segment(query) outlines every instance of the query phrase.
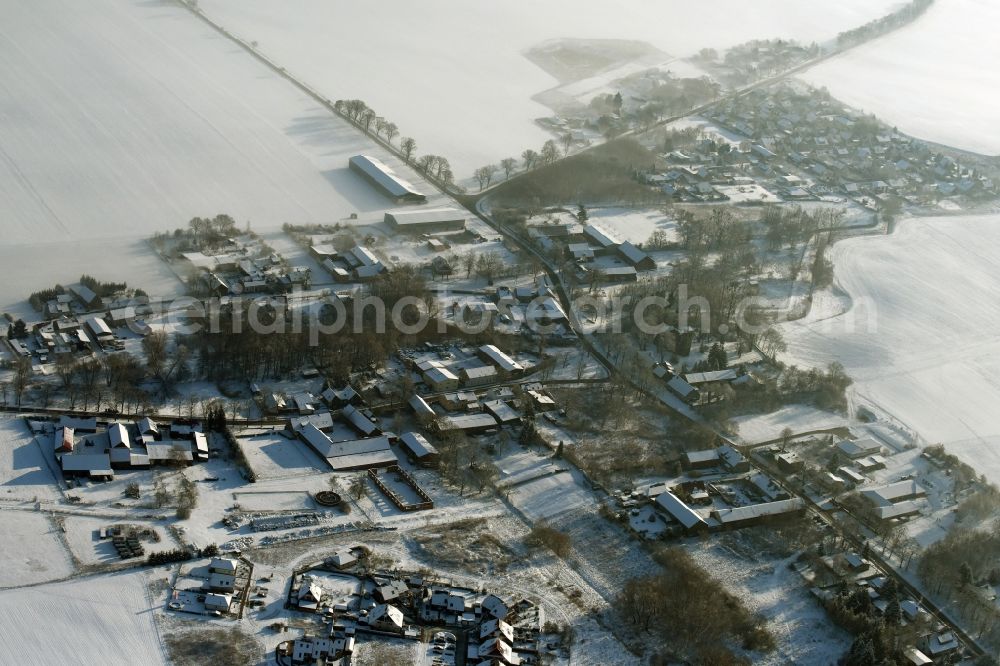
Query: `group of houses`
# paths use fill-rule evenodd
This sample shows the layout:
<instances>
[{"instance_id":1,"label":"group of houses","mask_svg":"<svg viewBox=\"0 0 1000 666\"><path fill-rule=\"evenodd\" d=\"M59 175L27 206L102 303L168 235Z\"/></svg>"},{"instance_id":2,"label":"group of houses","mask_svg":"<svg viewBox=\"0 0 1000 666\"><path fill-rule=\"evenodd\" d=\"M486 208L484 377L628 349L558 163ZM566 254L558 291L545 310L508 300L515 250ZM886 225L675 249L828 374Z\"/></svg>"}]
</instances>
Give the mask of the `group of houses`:
<instances>
[{"instance_id":1,"label":"group of houses","mask_svg":"<svg viewBox=\"0 0 1000 666\"><path fill-rule=\"evenodd\" d=\"M738 161L755 174L773 179L791 199L837 194L871 204L881 204L894 197L916 205L933 203L943 197L961 195L971 198L993 198L996 194L996 183L973 168L964 166L955 158L937 152L923 142L907 136L871 117L850 109L830 98L791 84L755 90L711 107L704 115L720 126L746 137L749 147L748 152L727 154L727 159ZM803 181L781 181L782 177L794 178L793 170L806 175L814 182L809 186Z\"/></svg>"},{"instance_id":2,"label":"group of houses","mask_svg":"<svg viewBox=\"0 0 1000 666\"><path fill-rule=\"evenodd\" d=\"M377 574L357 577L357 591L347 595L331 593L324 587L324 573L313 570L294 577L289 596L290 607L305 612L322 613L331 619L330 635L320 638L306 636L279 647L279 656L288 656L290 665L315 663L316 658L332 663L351 653L357 634L419 640L422 626L453 630L465 635L464 663L510 666L536 662L539 648L538 638L544 618L539 607L527 600L512 604L496 594L430 583L420 576L399 577Z\"/></svg>"},{"instance_id":3,"label":"group of houses","mask_svg":"<svg viewBox=\"0 0 1000 666\"><path fill-rule=\"evenodd\" d=\"M542 249L548 251L560 251L571 265L578 280L611 283L636 282L640 273L652 271L658 268L655 259L646 252L629 241L621 241L609 232L594 224L579 220L566 210L548 214L544 219L528 221L527 230L528 236Z\"/></svg>"},{"instance_id":4,"label":"group of houses","mask_svg":"<svg viewBox=\"0 0 1000 666\"><path fill-rule=\"evenodd\" d=\"M34 430L51 431L53 453L65 477L105 481L111 480L117 470L147 469L156 465L185 466L209 460L208 438L199 425L179 422L160 424L147 418L134 422L112 422L100 425L95 417L84 418L64 416L53 422L33 424Z\"/></svg>"},{"instance_id":5,"label":"group of houses","mask_svg":"<svg viewBox=\"0 0 1000 666\"><path fill-rule=\"evenodd\" d=\"M945 625L938 622L913 598L900 588L894 579L862 553L848 551L824 555L811 565L798 565L799 573L812 583L811 593L825 605L839 597L843 599L863 596L868 601L858 609L884 619L895 614L891 621L902 626L912 625L917 628L914 641L901 650L910 666L926 666L957 663L964 647L956 634Z\"/></svg>"},{"instance_id":6,"label":"group of houses","mask_svg":"<svg viewBox=\"0 0 1000 666\"><path fill-rule=\"evenodd\" d=\"M180 258L198 278L202 292L218 297L246 294L283 294L291 292L297 287L306 288L311 284L312 276L309 268L300 266L289 267L281 257L253 236L228 238L225 245L211 255L201 251L181 252Z\"/></svg>"}]
</instances>

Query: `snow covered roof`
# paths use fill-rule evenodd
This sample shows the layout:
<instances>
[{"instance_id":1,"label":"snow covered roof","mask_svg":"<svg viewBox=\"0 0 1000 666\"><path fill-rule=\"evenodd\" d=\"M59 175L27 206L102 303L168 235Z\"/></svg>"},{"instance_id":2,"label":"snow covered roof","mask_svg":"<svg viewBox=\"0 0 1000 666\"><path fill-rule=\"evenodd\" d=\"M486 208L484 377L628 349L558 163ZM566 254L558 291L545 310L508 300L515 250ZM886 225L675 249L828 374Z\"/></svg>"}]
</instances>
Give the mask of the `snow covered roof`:
<instances>
[{"instance_id":1,"label":"snow covered roof","mask_svg":"<svg viewBox=\"0 0 1000 666\"><path fill-rule=\"evenodd\" d=\"M382 622L387 622L400 628L403 628L404 617L402 611L394 606L389 604L380 604L371 610L368 616L369 623Z\"/></svg>"},{"instance_id":2,"label":"snow covered roof","mask_svg":"<svg viewBox=\"0 0 1000 666\"><path fill-rule=\"evenodd\" d=\"M379 433L379 428L365 415L352 405L347 405L342 409L342 414L355 429L367 436Z\"/></svg>"},{"instance_id":3,"label":"snow covered roof","mask_svg":"<svg viewBox=\"0 0 1000 666\"><path fill-rule=\"evenodd\" d=\"M873 453L877 453L881 451L881 446L877 441L870 437L866 437L855 440L844 440L838 443L837 447L840 452L849 458L858 458Z\"/></svg>"},{"instance_id":4,"label":"snow covered roof","mask_svg":"<svg viewBox=\"0 0 1000 666\"><path fill-rule=\"evenodd\" d=\"M500 399L484 402L484 408L491 414L501 423L509 423L520 419L520 414L505 402Z\"/></svg>"},{"instance_id":5,"label":"snow covered roof","mask_svg":"<svg viewBox=\"0 0 1000 666\"><path fill-rule=\"evenodd\" d=\"M916 481L912 480L905 480L884 486L863 490L861 494L870 500L877 506L886 506L910 499L926 496L926 492Z\"/></svg>"},{"instance_id":6,"label":"snow covered roof","mask_svg":"<svg viewBox=\"0 0 1000 666\"><path fill-rule=\"evenodd\" d=\"M676 393L682 398L686 398L694 393L698 390L691 385L680 376L675 376L667 382L668 387Z\"/></svg>"},{"instance_id":7,"label":"snow covered roof","mask_svg":"<svg viewBox=\"0 0 1000 666\"><path fill-rule=\"evenodd\" d=\"M122 423L114 423L109 425L107 432L109 440L109 447L114 448L121 447L130 448L131 444L127 429Z\"/></svg>"},{"instance_id":8,"label":"snow covered roof","mask_svg":"<svg viewBox=\"0 0 1000 666\"><path fill-rule=\"evenodd\" d=\"M417 458L421 458L429 456L435 456L439 453L434 446L420 433L408 432L399 437L402 444Z\"/></svg>"},{"instance_id":9,"label":"snow covered roof","mask_svg":"<svg viewBox=\"0 0 1000 666\"><path fill-rule=\"evenodd\" d=\"M721 524L730 525L749 520L788 513L800 510L805 506L802 498L795 498L733 508L713 510L713 515Z\"/></svg>"},{"instance_id":10,"label":"snow covered roof","mask_svg":"<svg viewBox=\"0 0 1000 666\"><path fill-rule=\"evenodd\" d=\"M678 522L687 529L700 525L706 525L705 520L697 513L670 491L665 491L656 498L656 503Z\"/></svg>"},{"instance_id":11,"label":"snow covered roof","mask_svg":"<svg viewBox=\"0 0 1000 666\"><path fill-rule=\"evenodd\" d=\"M112 475L113 473L111 469L110 458L106 452L99 454L70 454L64 455L61 459L61 467L64 472L88 472L93 475Z\"/></svg>"},{"instance_id":12,"label":"snow covered roof","mask_svg":"<svg viewBox=\"0 0 1000 666\"><path fill-rule=\"evenodd\" d=\"M584 226L583 231L584 235L590 240L594 242L602 248L610 248L620 243L606 232L592 224Z\"/></svg>"},{"instance_id":13,"label":"snow covered roof","mask_svg":"<svg viewBox=\"0 0 1000 666\"><path fill-rule=\"evenodd\" d=\"M412 184L396 175L391 168L376 158L365 155L358 155L350 158L349 162L352 167L362 172L370 179L376 183L393 197L413 196L423 198L423 194L417 192Z\"/></svg>"},{"instance_id":14,"label":"snow covered roof","mask_svg":"<svg viewBox=\"0 0 1000 666\"><path fill-rule=\"evenodd\" d=\"M425 416L434 417L437 415L427 402L419 395L414 394L408 402L410 406L418 416Z\"/></svg>"},{"instance_id":15,"label":"snow covered roof","mask_svg":"<svg viewBox=\"0 0 1000 666\"><path fill-rule=\"evenodd\" d=\"M731 368L725 370L685 374L684 378L689 384L694 385L706 383L725 381L731 381L737 378L737 373L736 369Z\"/></svg>"},{"instance_id":16,"label":"snow covered roof","mask_svg":"<svg viewBox=\"0 0 1000 666\"><path fill-rule=\"evenodd\" d=\"M424 210L412 211L390 211L385 213L385 221L401 226L439 223L448 222L466 222L467 216L463 211L450 207Z\"/></svg>"},{"instance_id":17,"label":"snow covered roof","mask_svg":"<svg viewBox=\"0 0 1000 666\"><path fill-rule=\"evenodd\" d=\"M524 367L515 361L508 355L500 350L495 345L489 344L480 347L479 351L503 371L508 372L520 371Z\"/></svg>"}]
</instances>

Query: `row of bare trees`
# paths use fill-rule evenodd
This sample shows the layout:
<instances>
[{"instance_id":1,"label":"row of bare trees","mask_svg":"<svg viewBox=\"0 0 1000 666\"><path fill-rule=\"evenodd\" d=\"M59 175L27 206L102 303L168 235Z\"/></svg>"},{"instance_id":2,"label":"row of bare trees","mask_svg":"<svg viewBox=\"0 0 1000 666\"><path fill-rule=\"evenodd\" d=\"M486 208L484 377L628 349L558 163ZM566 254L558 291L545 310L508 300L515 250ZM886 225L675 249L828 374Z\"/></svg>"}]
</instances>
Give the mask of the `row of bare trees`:
<instances>
[{"instance_id":1,"label":"row of bare trees","mask_svg":"<svg viewBox=\"0 0 1000 666\"><path fill-rule=\"evenodd\" d=\"M398 125L379 115L362 100L352 99L350 100L337 100L333 106L337 112L368 134L384 140L392 148L393 140L399 133ZM447 186L454 185L454 175L447 159L441 156L429 154L416 158L417 143L413 137L400 137L397 150L404 160L426 176L437 180Z\"/></svg>"}]
</instances>

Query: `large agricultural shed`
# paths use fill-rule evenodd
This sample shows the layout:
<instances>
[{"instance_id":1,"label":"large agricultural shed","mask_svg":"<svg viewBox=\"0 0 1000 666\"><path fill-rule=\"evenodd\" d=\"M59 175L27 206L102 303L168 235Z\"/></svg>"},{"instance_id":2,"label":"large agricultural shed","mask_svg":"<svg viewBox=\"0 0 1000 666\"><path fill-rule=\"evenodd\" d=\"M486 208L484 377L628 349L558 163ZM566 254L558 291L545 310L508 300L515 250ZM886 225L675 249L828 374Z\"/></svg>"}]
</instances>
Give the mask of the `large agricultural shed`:
<instances>
[{"instance_id":1,"label":"large agricultural shed","mask_svg":"<svg viewBox=\"0 0 1000 666\"><path fill-rule=\"evenodd\" d=\"M384 222L390 225L393 229L409 233L425 233L458 232L465 230L467 215L455 208L440 208L429 210L403 211L389 211L385 213Z\"/></svg>"},{"instance_id":2,"label":"large agricultural shed","mask_svg":"<svg viewBox=\"0 0 1000 666\"><path fill-rule=\"evenodd\" d=\"M426 196L415 190L413 185L402 179L388 166L376 158L364 155L355 155L348 160L350 169L361 176L385 195L398 203L426 203Z\"/></svg>"},{"instance_id":3,"label":"large agricultural shed","mask_svg":"<svg viewBox=\"0 0 1000 666\"><path fill-rule=\"evenodd\" d=\"M298 431L299 436L336 471L360 470L395 465L399 462L390 445L389 438L380 436L354 440L334 442L313 424L309 423Z\"/></svg>"}]
</instances>

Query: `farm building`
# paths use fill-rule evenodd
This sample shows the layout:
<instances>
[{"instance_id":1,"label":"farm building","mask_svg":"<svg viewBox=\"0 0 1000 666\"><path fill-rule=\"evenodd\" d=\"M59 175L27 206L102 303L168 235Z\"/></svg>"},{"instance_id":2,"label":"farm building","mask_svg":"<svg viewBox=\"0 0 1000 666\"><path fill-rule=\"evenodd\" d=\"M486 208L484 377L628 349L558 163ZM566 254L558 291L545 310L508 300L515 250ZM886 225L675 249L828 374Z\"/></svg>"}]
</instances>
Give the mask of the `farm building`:
<instances>
[{"instance_id":1,"label":"farm building","mask_svg":"<svg viewBox=\"0 0 1000 666\"><path fill-rule=\"evenodd\" d=\"M356 470L391 466L399 463L392 451L387 437L383 436L348 441L334 442L325 434L313 425L309 424L298 431L299 437L323 458L327 461L331 468L338 471Z\"/></svg>"},{"instance_id":2,"label":"farm building","mask_svg":"<svg viewBox=\"0 0 1000 666\"><path fill-rule=\"evenodd\" d=\"M468 215L457 209L453 208L440 208L436 209L415 211L387 211L384 216L384 221L397 231L420 234L425 233L456 232L464 231Z\"/></svg>"},{"instance_id":3,"label":"farm building","mask_svg":"<svg viewBox=\"0 0 1000 666\"><path fill-rule=\"evenodd\" d=\"M484 345L479 348L479 353L483 360L496 365L502 375L511 375L525 370L522 365L514 360L508 355L500 350L494 345L489 345Z\"/></svg>"},{"instance_id":4,"label":"farm building","mask_svg":"<svg viewBox=\"0 0 1000 666\"><path fill-rule=\"evenodd\" d=\"M58 453L72 453L74 445L74 430L70 427L60 427L55 430L54 437L54 451Z\"/></svg>"},{"instance_id":5,"label":"farm building","mask_svg":"<svg viewBox=\"0 0 1000 666\"><path fill-rule=\"evenodd\" d=\"M115 338L112 331L104 319L95 316L88 319L86 325L90 332L98 342L104 342Z\"/></svg>"},{"instance_id":6,"label":"farm building","mask_svg":"<svg viewBox=\"0 0 1000 666\"><path fill-rule=\"evenodd\" d=\"M498 374L496 367L491 365L486 366L478 366L465 368L461 369L460 373L463 385L468 386L477 386L492 383L496 381Z\"/></svg>"},{"instance_id":7,"label":"farm building","mask_svg":"<svg viewBox=\"0 0 1000 666\"><path fill-rule=\"evenodd\" d=\"M422 434L410 432L406 432L400 438L400 442L407 455L418 464L425 467L431 467L436 465L439 457L439 453L436 449Z\"/></svg>"},{"instance_id":8,"label":"farm building","mask_svg":"<svg viewBox=\"0 0 1000 666\"><path fill-rule=\"evenodd\" d=\"M343 408L341 415L361 434L367 437L381 434L381 431L375 423L370 420L367 416L352 405L348 405Z\"/></svg>"},{"instance_id":9,"label":"farm building","mask_svg":"<svg viewBox=\"0 0 1000 666\"><path fill-rule=\"evenodd\" d=\"M446 432L458 430L468 433L484 432L493 429L498 425L496 420L491 414L485 413L476 413L472 414L445 417L437 422L438 427L441 431Z\"/></svg>"},{"instance_id":10,"label":"farm building","mask_svg":"<svg viewBox=\"0 0 1000 666\"><path fill-rule=\"evenodd\" d=\"M597 270L597 277L603 281L609 283L615 283L636 282L638 279L638 274L635 267L631 266L610 266Z\"/></svg>"},{"instance_id":11,"label":"farm building","mask_svg":"<svg viewBox=\"0 0 1000 666\"><path fill-rule=\"evenodd\" d=\"M367 181L383 194L398 203L426 203L426 196L415 190L413 185L402 179L388 166L376 158L363 155L359 155L349 158L349 168Z\"/></svg>"},{"instance_id":12,"label":"farm building","mask_svg":"<svg viewBox=\"0 0 1000 666\"><path fill-rule=\"evenodd\" d=\"M415 394L409 399L408 403L413 410L418 420L422 422L427 422L437 418L437 415L427 402L420 396Z\"/></svg>"},{"instance_id":13,"label":"farm building","mask_svg":"<svg viewBox=\"0 0 1000 666\"><path fill-rule=\"evenodd\" d=\"M750 526L783 516L791 515L803 511L805 506L804 501L800 498L792 498L790 499L732 508L712 510L712 516L725 528Z\"/></svg>"},{"instance_id":14,"label":"farm building","mask_svg":"<svg viewBox=\"0 0 1000 666\"><path fill-rule=\"evenodd\" d=\"M452 371L447 368L439 366L433 366L423 374L423 380L433 391L438 392L453 390L457 388L459 384L459 378Z\"/></svg>"},{"instance_id":15,"label":"farm building","mask_svg":"<svg viewBox=\"0 0 1000 666\"><path fill-rule=\"evenodd\" d=\"M515 423L521 420L520 414L507 403L505 401L497 399L497 400L488 401L484 402L484 407L485 411L492 415L496 420L502 424Z\"/></svg>"},{"instance_id":16,"label":"farm building","mask_svg":"<svg viewBox=\"0 0 1000 666\"><path fill-rule=\"evenodd\" d=\"M595 250L595 255L607 254L620 244L618 241L601 229L591 224L587 224L583 229L584 236L592 244L598 246Z\"/></svg>"},{"instance_id":17,"label":"farm building","mask_svg":"<svg viewBox=\"0 0 1000 666\"><path fill-rule=\"evenodd\" d=\"M844 457L851 460L855 460L869 455L881 453L882 447L878 442L868 436L857 440L844 440L837 444L837 452Z\"/></svg>"},{"instance_id":18,"label":"farm building","mask_svg":"<svg viewBox=\"0 0 1000 666\"><path fill-rule=\"evenodd\" d=\"M720 462L720 455L717 449L706 449L708 450L694 451L687 452L683 455L685 467L692 470L712 468L719 466Z\"/></svg>"},{"instance_id":19,"label":"farm building","mask_svg":"<svg viewBox=\"0 0 1000 666\"><path fill-rule=\"evenodd\" d=\"M656 497L656 506L667 513L672 519L681 524L685 531L689 532L701 527L705 527L706 523L703 518L675 495L669 491L665 491Z\"/></svg>"},{"instance_id":20,"label":"farm building","mask_svg":"<svg viewBox=\"0 0 1000 666\"><path fill-rule=\"evenodd\" d=\"M647 271L656 269L656 262L649 254L638 248L630 242L626 241L617 246L617 251L622 257L627 262L638 271Z\"/></svg>"},{"instance_id":21,"label":"farm building","mask_svg":"<svg viewBox=\"0 0 1000 666\"><path fill-rule=\"evenodd\" d=\"M901 481L888 485L861 491L861 494L875 505L884 507L910 500L926 497L928 492L913 479Z\"/></svg>"},{"instance_id":22,"label":"farm building","mask_svg":"<svg viewBox=\"0 0 1000 666\"><path fill-rule=\"evenodd\" d=\"M114 476L109 455L105 453L96 454L69 454L63 455L60 462L64 476L71 477L87 477L93 480L111 480Z\"/></svg>"},{"instance_id":23,"label":"farm building","mask_svg":"<svg viewBox=\"0 0 1000 666\"><path fill-rule=\"evenodd\" d=\"M728 444L718 448L719 457L724 465L729 471L739 473L750 471L750 466L749 462L744 455Z\"/></svg>"},{"instance_id":24,"label":"farm building","mask_svg":"<svg viewBox=\"0 0 1000 666\"><path fill-rule=\"evenodd\" d=\"M691 403L696 402L700 397L700 391L679 376L673 376L667 383L667 387L676 395L686 402Z\"/></svg>"}]
</instances>

